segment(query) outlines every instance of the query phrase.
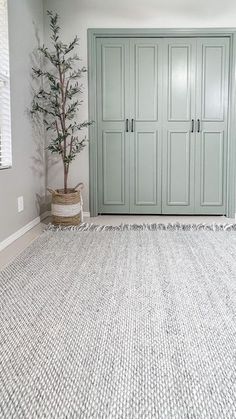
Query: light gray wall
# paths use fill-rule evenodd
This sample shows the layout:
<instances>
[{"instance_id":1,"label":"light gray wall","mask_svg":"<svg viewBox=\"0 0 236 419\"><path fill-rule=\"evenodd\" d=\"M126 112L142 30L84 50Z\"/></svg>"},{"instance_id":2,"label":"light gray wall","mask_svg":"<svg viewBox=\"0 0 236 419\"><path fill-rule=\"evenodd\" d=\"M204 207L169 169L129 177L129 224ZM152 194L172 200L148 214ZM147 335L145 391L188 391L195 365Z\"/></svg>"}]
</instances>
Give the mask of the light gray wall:
<instances>
[{"instance_id":1,"label":"light gray wall","mask_svg":"<svg viewBox=\"0 0 236 419\"><path fill-rule=\"evenodd\" d=\"M10 69L11 81L12 136L13 162L13 168L0 171L0 242L7 237L12 234L35 218L44 210L41 204L45 194L45 174L43 158L44 148L40 134L37 129L33 129L31 121L27 114L27 108L29 108L31 100L31 82L32 52L37 45L36 34L42 39L43 33L43 4L41 0L8 0L9 14ZM17 208L17 197L23 194L25 208L23 212L18 213Z\"/></svg>"},{"instance_id":2,"label":"light gray wall","mask_svg":"<svg viewBox=\"0 0 236 419\"><path fill-rule=\"evenodd\" d=\"M82 65L87 65L87 28L110 27L125 28L176 27L236 27L236 2L232 0L162 0L66 0L44 0L44 6L45 16L47 9L57 11L61 17L61 23L63 36L66 41L70 40L75 34L79 35L81 42L80 54L82 59ZM84 194L86 211L88 208L89 167L88 162L88 149L86 149L73 164L71 172L70 181L72 186L79 180L84 182L86 188ZM62 183L61 168L60 163L49 170L49 180L50 186L59 187ZM88 119L87 94L87 79L84 80L85 91L83 108L81 110L81 118ZM47 24L45 27L47 36Z\"/></svg>"},{"instance_id":3,"label":"light gray wall","mask_svg":"<svg viewBox=\"0 0 236 419\"><path fill-rule=\"evenodd\" d=\"M50 9L59 12L65 40L69 40L77 33L80 37L80 53L82 60L81 65L87 65L87 28L94 27L234 27L236 20L236 3L232 0L197 1L187 0L97 0L8 0L9 6L10 38L11 87L12 111L13 169L0 171L0 241L7 237L32 220L44 211L45 177L43 137L43 133L33 126L25 110L30 106L31 98L31 79L30 75L33 57L32 52L37 44L36 33L37 29L41 44L43 39L43 29L45 25L45 38L48 38L46 14L46 10ZM79 181L83 181L85 185L85 211L89 208L88 197L89 173L88 147L73 164L69 183L73 186ZM62 177L61 162L50 167L48 178L48 185L55 187L62 186ZM80 119L88 119L87 88L87 81L85 77L84 82L84 103L81 110ZM17 213L17 198L20 194L24 196L25 210L21 213ZM44 20L43 17L43 4L44 6Z\"/></svg>"}]
</instances>

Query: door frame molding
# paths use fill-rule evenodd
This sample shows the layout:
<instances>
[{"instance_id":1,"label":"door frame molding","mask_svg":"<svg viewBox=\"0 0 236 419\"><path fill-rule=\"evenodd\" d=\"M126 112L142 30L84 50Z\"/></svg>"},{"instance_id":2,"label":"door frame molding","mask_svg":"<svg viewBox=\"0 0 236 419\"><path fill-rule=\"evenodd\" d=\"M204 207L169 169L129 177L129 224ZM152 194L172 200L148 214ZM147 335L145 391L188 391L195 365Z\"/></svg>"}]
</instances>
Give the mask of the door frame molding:
<instances>
[{"instance_id":1,"label":"door frame molding","mask_svg":"<svg viewBox=\"0 0 236 419\"><path fill-rule=\"evenodd\" d=\"M95 121L89 128L89 189L90 211L91 216L98 216L98 147L96 123L96 119L97 112L96 105L96 38L123 37L136 37L140 38L155 37L159 38L164 37L228 37L230 41L229 90L228 113L227 172L226 207L226 217L235 218L236 184L236 90L236 28L193 28L177 29L173 28L159 29L135 29L89 28L87 32L88 48L88 100L89 120Z\"/></svg>"}]
</instances>

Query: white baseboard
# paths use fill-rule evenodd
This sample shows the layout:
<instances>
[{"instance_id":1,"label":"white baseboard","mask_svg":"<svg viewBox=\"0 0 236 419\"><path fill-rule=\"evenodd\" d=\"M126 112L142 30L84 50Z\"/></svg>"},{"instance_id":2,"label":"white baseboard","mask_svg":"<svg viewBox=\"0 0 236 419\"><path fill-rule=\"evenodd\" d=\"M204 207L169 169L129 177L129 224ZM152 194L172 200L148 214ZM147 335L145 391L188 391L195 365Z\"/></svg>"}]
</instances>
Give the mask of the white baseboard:
<instances>
[{"instance_id":1,"label":"white baseboard","mask_svg":"<svg viewBox=\"0 0 236 419\"><path fill-rule=\"evenodd\" d=\"M46 211L42 214L41 214L39 218L40 218L40 221L42 221L47 218L51 216L51 211Z\"/></svg>"},{"instance_id":2,"label":"white baseboard","mask_svg":"<svg viewBox=\"0 0 236 419\"><path fill-rule=\"evenodd\" d=\"M18 230L14 233L1 242L0 243L0 251L1 251L11 244L16 240L22 236L38 224L43 220L48 217L50 217L51 213L50 211L46 211L41 215L30 222L23 227ZM84 212L84 217L89 218L90 216L90 212Z\"/></svg>"},{"instance_id":3,"label":"white baseboard","mask_svg":"<svg viewBox=\"0 0 236 419\"><path fill-rule=\"evenodd\" d=\"M27 224L23 227L18 230L0 243L0 251L1 251L11 244L16 240L22 236L38 224L43 220L49 216L50 216L50 212L48 211L47 211Z\"/></svg>"}]
</instances>

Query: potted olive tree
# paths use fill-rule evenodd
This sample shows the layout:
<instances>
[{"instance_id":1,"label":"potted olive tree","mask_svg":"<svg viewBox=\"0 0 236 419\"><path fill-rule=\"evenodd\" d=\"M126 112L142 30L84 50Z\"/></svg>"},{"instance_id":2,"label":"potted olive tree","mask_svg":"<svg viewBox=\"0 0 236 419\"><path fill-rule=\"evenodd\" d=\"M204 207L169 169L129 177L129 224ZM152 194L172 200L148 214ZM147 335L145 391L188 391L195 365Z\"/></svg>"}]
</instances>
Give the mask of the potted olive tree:
<instances>
[{"instance_id":1,"label":"potted olive tree","mask_svg":"<svg viewBox=\"0 0 236 419\"><path fill-rule=\"evenodd\" d=\"M86 67L78 68L76 64L80 58L74 51L78 44L78 37L76 36L71 43L67 44L63 43L60 37L60 28L58 24L58 14L48 11L47 13L50 19L50 24L52 47L50 50L45 46L39 47L39 52L43 59L43 64L41 68L33 68L33 76L42 79L42 86L34 95L31 112L34 114L39 113L43 115L43 122L48 133L49 140L47 148L51 153L58 155L62 162L64 178L64 183L63 187L56 190L48 189L52 194L52 220L54 224L74 225L80 223L80 210L81 202L80 191L76 189L78 185L73 188L68 188L68 176L71 163L86 145L86 136L81 137L81 130L91 124L91 122L80 122L78 118L78 111L82 101L79 97L82 92L82 85L78 81L86 71Z\"/></svg>"}]
</instances>

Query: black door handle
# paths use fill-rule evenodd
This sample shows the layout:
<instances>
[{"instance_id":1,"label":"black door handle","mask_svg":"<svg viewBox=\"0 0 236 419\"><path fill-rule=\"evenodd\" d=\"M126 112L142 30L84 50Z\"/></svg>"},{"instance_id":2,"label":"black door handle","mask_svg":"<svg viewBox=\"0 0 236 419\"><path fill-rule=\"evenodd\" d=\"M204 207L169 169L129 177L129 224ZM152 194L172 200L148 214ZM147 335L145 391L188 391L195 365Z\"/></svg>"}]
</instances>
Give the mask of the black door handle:
<instances>
[{"instance_id":1,"label":"black door handle","mask_svg":"<svg viewBox=\"0 0 236 419\"><path fill-rule=\"evenodd\" d=\"M197 119L197 131L199 134L200 130L200 119Z\"/></svg>"},{"instance_id":2,"label":"black door handle","mask_svg":"<svg viewBox=\"0 0 236 419\"><path fill-rule=\"evenodd\" d=\"M131 122L131 132L134 132L134 119L132 119Z\"/></svg>"},{"instance_id":3,"label":"black door handle","mask_svg":"<svg viewBox=\"0 0 236 419\"><path fill-rule=\"evenodd\" d=\"M194 119L192 119L191 122L191 131L193 134L194 130Z\"/></svg>"},{"instance_id":4,"label":"black door handle","mask_svg":"<svg viewBox=\"0 0 236 419\"><path fill-rule=\"evenodd\" d=\"M126 132L130 131L129 130L129 122L127 118L126 120Z\"/></svg>"}]
</instances>

